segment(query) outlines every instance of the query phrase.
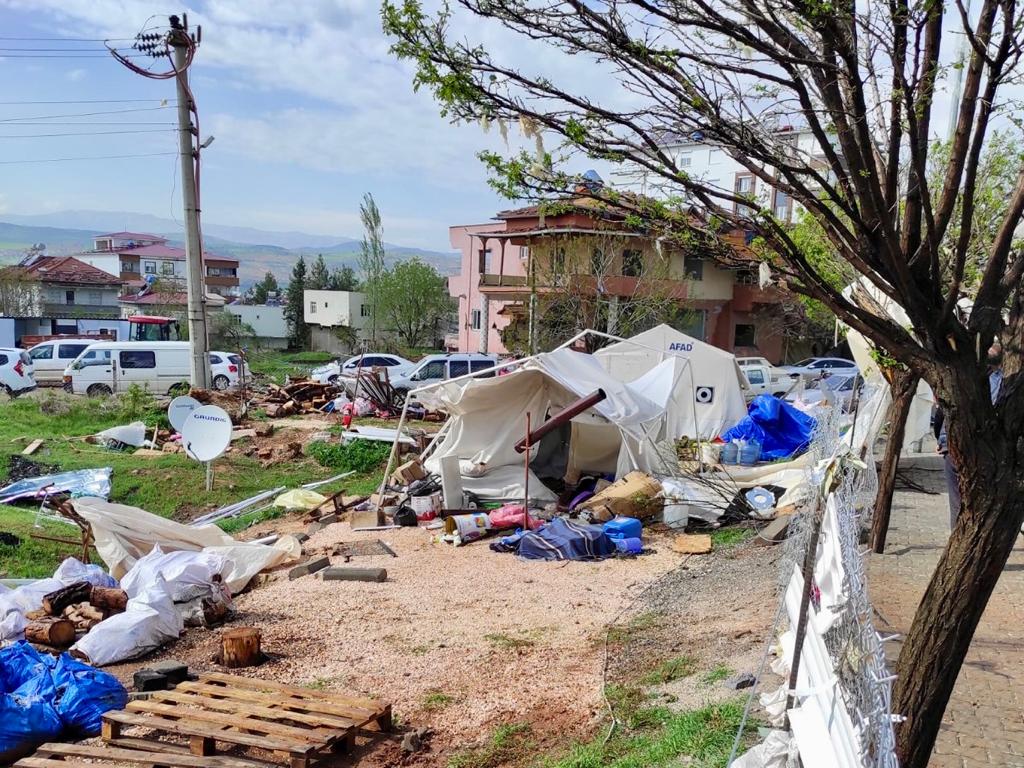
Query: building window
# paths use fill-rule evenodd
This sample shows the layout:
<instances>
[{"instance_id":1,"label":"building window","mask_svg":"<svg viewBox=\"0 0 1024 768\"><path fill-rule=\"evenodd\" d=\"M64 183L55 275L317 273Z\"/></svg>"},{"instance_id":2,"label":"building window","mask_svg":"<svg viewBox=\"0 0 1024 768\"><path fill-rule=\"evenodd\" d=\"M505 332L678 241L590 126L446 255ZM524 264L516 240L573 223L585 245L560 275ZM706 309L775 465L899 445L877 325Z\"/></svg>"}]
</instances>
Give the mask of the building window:
<instances>
[{"instance_id":1,"label":"building window","mask_svg":"<svg viewBox=\"0 0 1024 768\"><path fill-rule=\"evenodd\" d=\"M598 276L605 274L606 268L606 259L604 251L600 248L595 247L592 252L592 258L591 263L593 275Z\"/></svg>"},{"instance_id":2,"label":"building window","mask_svg":"<svg viewBox=\"0 0 1024 768\"><path fill-rule=\"evenodd\" d=\"M471 330L480 330L481 326L481 310L477 309L471 310Z\"/></svg>"},{"instance_id":3,"label":"building window","mask_svg":"<svg viewBox=\"0 0 1024 768\"><path fill-rule=\"evenodd\" d=\"M360 317L369 317L371 313L370 314L370 309L369 305L365 304L360 304Z\"/></svg>"},{"instance_id":4,"label":"building window","mask_svg":"<svg viewBox=\"0 0 1024 768\"><path fill-rule=\"evenodd\" d=\"M680 331L698 340L705 341L706 314L707 310L687 310L681 323Z\"/></svg>"},{"instance_id":5,"label":"building window","mask_svg":"<svg viewBox=\"0 0 1024 768\"><path fill-rule=\"evenodd\" d=\"M734 192L739 197L745 197L752 198L755 190L755 180L753 174L736 174L734 186ZM748 206L738 202L734 204L734 210L737 215L745 217L751 216L753 210Z\"/></svg>"},{"instance_id":6,"label":"building window","mask_svg":"<svg viewBox=\"0 0 1024 768\"><path fill-rule=\"evenodd\" d=\"M792 219L792 197L783 190L777 188L773 190L773 212L775 217L780 220L789 223Z\"/></svg>"},{"instance_id":7,"label":"building window","mask_svg":"<svg viewBox=\"0 0 1024 768\"><path fill-rule=\"evenodd\" d=\"M519 246L519 256L520 260L526 260L529 255L529 248L526 246Z\"/></svg>"},{"instance_id":8,"label":"building window","mask_svg":"<svg viewBox=\"0 0 1024 768\"><path fill-rule=\"evenodd\" d=\"M758 275L753 270L745 269L737 270L735 274L735 283L741 285L758 285Z\"/></svg>"},{"instance_id":9,"label":"building window","mask_svg":"<svg viewBox=\"0 0 1024 768\"><path fill-rule=\"evenodd\" d=\"M637 249L628 249L623 251L622 260L622 275L629 277L640 277L642 270L642 251Z\"/></svg>"},{"instance_id":10,"label":"building window","mask_svg":"<svg viewBox=\"0 0 1024 768\"><path fill-rule=\"evenodd\" d=\"M491 251L489 248L487 249L480 249L478 252L478 273L481 275L487 274L488 262Z\"/></svg>"},{"instance_id":11,"label":"building window","mask_svg":"<svg viewBox=\"0 0 1024 768\"><path fill-rule=\"evenodd\" d=\"M734 346L741 347L752 347L756 346L756 327L752 324L745 324L737 323L735 327L735 339Z\"/></svg>"},{"instance_id":12,"label":"building window","mask_svg":"<svg viewBox=\"0 0 1024 768\"><path fill-rule=\"evenodd\" d=\"M703 281L703 269L704 263L702 258L687 255L684 259L684 270L686 278L695 281Z\"/></svg>"},{"instance_id":13,"label":"building window","mask_svg":"<svg viewBox=\"0 0 1024 768\"><path fill-rule=\"evenodd\" d=\"M124 272L133 273L137 274L139 271L139 263L131 261L121 261L121 271Z\"/></svg>"},{"instance_id":14,"label":"building window","mask_svg":"<svg viewBox=\"0 0 1024 768\"><path fill-rule=\"evenodd\" d=\"M71 290L67 290L65 293L65 298L64 303L67 305L71 305L75 304L75 291Z\"/></svg>"},{"instance_id":15,"label":"building window","mask_svg":"<svg viewBox=\"0 0 1024 768\"><path fill-rule=\"evenodd\" d=\"M101 305L103 302L103 295L102 291L89 291L89 303L93 305Z\"/></svg>"},{"instance_id":16,"label":"building window","mask_svg":"<svg viewBox=\"0 0 1024 768\"><path fill-rule=\"evenodd\" d=\"M310 314L315 314L316 312L317 306L315 301L310 301Z\"/></svg>"},{"instance_id":17,"label":"building window","mask_svg":"<svg viewBox=\"0 0 1024 768\"><path fill-rule=\"evenodd\" d=\"M157 269L155 261L145 261L144 266L145 274L157 274Z\"/></svg>"},{"instance_id":18,"label":"building window","mask_svg":"<svg viewBox=\"0 0 1024 768\"><path fill-rule=\"evenodd\" d=\"M161 264L161 273L166 276L174 274L174 263L169 261L162 261Z\"/></svg>"},{"instance_id":19,"label":"building window","mask_svg":"<svg viewBox=\"0 0 1024 768\"><path fill-rule=\"evenodd\" d=\"M677 158L676 163L678 168L686 168L692 166L692 154L688 152L680 154Z\"/></svg>"},{"instance_id":20,"label":"building window","mask_svg":"<svg viewBox=\"0 0 1024 768\"><path fill-rule=\"evenodd\" d=\"M554 249L552 256L552 273L557 276L564 274L566 259L566 253L564 248L559 247Z\"/></svg>"}]
</instances>

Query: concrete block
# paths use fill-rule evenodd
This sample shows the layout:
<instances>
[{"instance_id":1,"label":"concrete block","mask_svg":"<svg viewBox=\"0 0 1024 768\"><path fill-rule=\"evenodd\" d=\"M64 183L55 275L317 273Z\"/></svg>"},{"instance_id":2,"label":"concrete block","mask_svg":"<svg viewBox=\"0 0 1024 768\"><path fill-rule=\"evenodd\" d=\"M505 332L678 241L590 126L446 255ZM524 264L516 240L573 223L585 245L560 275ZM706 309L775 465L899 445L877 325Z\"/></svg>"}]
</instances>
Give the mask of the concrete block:
<instances>
[{"instance_id":1,"label":"concrete block","mask_svg":"<svg viewBox=\"0 0 1024 768\"><path fill-rule=\"evenodd\" d=\"M171 686L186 681L189 675L188 671L188 667L185 663L172 659L153 663L148 669L163 675Z\"/></svg>"},{"instance_id":2,"label":"concrete block","mask_svg":"<svg viewBox=\"0 0 1024 768\"><path fill-rule=\"evenodd\" d=\"M150 669L143 669L135 672L133 678L133 687L140 692L166 690L168 686L168 680L164 675Z\"/></svg>"},{"instance_id":3,"label":"concrete block","mask_svg":"<svg viewBox=\"0 0 1024 768\"><path fill-rule=\"evenodd\" d=\"M327 568L330 564L330 559L326 556L307 561L289 570L288 575L289 580L294 580Z\"/></svg>"},{"instance_id":4,"label":"concrete block","mask_svg":"<svg viewBox=\"0 0 1024 768\"><path fill-rule=\"evenodd\" d=\"M781 543L786 538L791 516L787 515L780 515L761 530L760 530L754 540L754 543L761 546L772 546Z\"/></svg>"},{"instance_id":5,"label":"concrete block","mask_svg":"<svg viewBox=\"0 0 1024 768\"><path fill-rule=\"evenodd\" d=\"M380 568L365 568L343 567L337 566L327 568L322 571L321 576L322 580L327 581L351 581L384 582L387 580L387 573L386 569Z\"/></svg>"},{"instance_id":6,"label":"concrete block","mask_svg":"<svg viewBox=\"0 0 1024 768\"><path fill-rule=\"evenodd\" d=\"M755 676L748 672L745 672L734 675L723 682L726 687L733 690L740 690L751 687L755 684L756 680Z\"/></svg>"}]
</instances>

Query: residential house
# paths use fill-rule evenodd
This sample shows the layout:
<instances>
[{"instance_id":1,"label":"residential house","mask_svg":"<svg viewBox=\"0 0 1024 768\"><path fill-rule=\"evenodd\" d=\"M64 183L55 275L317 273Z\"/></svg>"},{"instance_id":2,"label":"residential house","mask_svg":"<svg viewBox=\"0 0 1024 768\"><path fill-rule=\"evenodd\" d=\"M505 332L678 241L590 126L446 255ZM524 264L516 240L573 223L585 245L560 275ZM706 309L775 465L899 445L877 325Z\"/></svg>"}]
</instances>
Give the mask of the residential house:
<instances>
[{"instance_id":1,"label":"residential house","mask_svg":"<svg viewBox=\"0 0 1024 768\"><path fill-rule=\"evenodd\" d=\"M95 236L94 249L76 256L80 259L121 278L129 287L137 290L151 274L164 282L184 283L186 276L186 254L185 249L169 245L167 238L151 234L127 232L118 232ZM204 277L207 292L228 297L239 295L238 261L204 251Z\"/></svg>"},{"instance_id":2,"label":"residential house","mask_svg":"<svg viewBox=\"0 0 1024 768\"><path fill-rule=\"evenodd\" d=\"M288 345L288 332L283 305L245 304L235 302L225 307L225 311L253 329L255 339L259 346L277 349L285 349Z\"/></svg>"},{"instance_id":3,"label":"residential house","mask_svg":"<svg viewBox=\"0 0 1024 768\"><path fill-rule=\"evenodd\" d=\"M496 224L451 227L451 244L462 251L462 272L449 280L449 293L459 301L458 351L483 351L501 354L513 351L524 351L542 323L560 323L563 338L586 325L612 333L629 333L627 318L636 316L639 302L658 303L675 313L675 325L685 332L721 348L743 354L761 354L775 361L782 358L782 334L773 331L771 317L779 312L780 291L758 287L756 269L742 232L727 233L724 244L677 247L630 223L628 213L581 196L572 200L499 212ZM600 311L587 313L584 303Z\"/></svg>"},{"instance_id":4,"label":"residential house","mask_svg":"<svg viewBox=\"0 0 1024 768\"><path fill-rule=\"evenodd\" d=\"M755 199L763 207L769 208L780 221L791 222L800 208L786 192L756 177L724 148L708 140L699 132L683 135L669 132L662 135L662 148L679 170L709 186ZM646 169L625 165L613 178L614 184L642 195L661 197L666 181ZM820 145L811 131L785 125L776 134L782 142L791 146L795 155L812 164L821 156ZM734 213L745 214L747 207L739 203L732 203ZM679 186L672 186L672 193L679 194Z\"/></svg>"},{"instance_id":5,"label":"residential house","mask_svg":"<svg viewBox=\"0 0 1024 768\"><path fill-rule=\"evenodd\" d=\"M323 351L341 354L350 352L359 342L368 338L370 312L364 294L360 292L324 290L305 290L303 294L304 318L309 330L312 350Z\"/></svg>"},{"instance_id":6,"label":"residential house","mask_svg":"<svg viewBox=\"0 0 1024 768\"><path fill-rule=\"evenodd\" d=\"M118 297L121 287L121 280L106 272L71 256L35 256L28 258L18 265L5 268L0 272L4 284L1 313L8 316L25 317L75 317L118 318Z\"/></svg>"}]
</instances>

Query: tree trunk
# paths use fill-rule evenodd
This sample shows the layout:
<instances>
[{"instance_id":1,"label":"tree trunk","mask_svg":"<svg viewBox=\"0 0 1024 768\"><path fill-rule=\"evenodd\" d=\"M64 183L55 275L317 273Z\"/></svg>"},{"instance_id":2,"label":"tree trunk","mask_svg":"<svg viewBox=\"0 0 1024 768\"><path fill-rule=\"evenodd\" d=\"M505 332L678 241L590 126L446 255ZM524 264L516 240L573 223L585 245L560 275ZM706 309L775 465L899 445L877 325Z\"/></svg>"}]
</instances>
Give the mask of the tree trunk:
<instances>
[{"instance_id":1,"label":"tree trunk","mask_svg":"<svg viewBox=\"0 0 1024 768\"><path fill-rule=\"evenodd\" d=\"M42 607L49 614L53 616L60 616L65 608L70 605L82 602L88 602L92 591L92 585L86 581L81 581L61 588L45 595L42 601Z\"/></svg>"},{"instance_id":2,"label":"tree trunk","mask_svg":"<svg viewBox=\"0 0 1024 768\"><path fill-rule=\"evenodd\" d=\"M94 586L91 591L89 602L94 606L110 613L116 613L123 612L126 608L128 597L124 590L116 588L107 588Z\"/></svg>"},{"instance_id":3,"label":"tree trunk","mask_svg":"<svg viewBox=\"0 0 1024 768\"><path fill-rule=\"evenodd\" d=\"M1012 425L1017 419L1000 420L988 402L988 383L957 376L931 382L946 413L950 450L957 467L962 498L961 512L914 618L897 663L897 679L893 693L893 711L907 719L897 727L897 752L902 768L926 768L952 691L976 629L1014 545L1024 519L1024 446L1020 447Z\"/></svg>"},{"instance_id":4,"label":"tree trunk","mask_svg":"<svg viewBox=\"0 0 1024 768\"><path fill-rule=\"evenodd\" d=\"M876 554L884 551L890 518L891 505L895 487L897 469L904 439L906 423L911 405L920 379L906 368L894 368L886 371L886 378L889 384L892 400L888 414L889 432L884 455L878 478L878 492L875 503L872 524L872 549Z\"/></svg>"},{"instance_id":5,"label":"tree trunk","mask_svg":"<svg viewBox=\"0 0 1024 768\"><path fill-rule=\"evenodd\" d=\"M222 634L222 646L220 663L229 668L238 668L254 666L262 661L260 629L255 628L239 628L226 631Z\"/></svg>"}]
</instances>

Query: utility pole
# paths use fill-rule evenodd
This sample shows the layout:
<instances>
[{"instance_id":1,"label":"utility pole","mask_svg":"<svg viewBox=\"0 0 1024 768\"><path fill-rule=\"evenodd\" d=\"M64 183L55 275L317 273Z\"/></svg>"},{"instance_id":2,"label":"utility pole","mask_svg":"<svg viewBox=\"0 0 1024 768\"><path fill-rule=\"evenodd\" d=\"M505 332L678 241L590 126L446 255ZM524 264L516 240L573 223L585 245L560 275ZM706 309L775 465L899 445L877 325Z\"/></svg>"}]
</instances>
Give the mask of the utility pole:
<instances>
[{"instance_id":1,"label":"utility pole","mask_svg":"<svg viewBox=\"0 0 1024 768\"><path fill-rule=\"evenodd\" d=\"M188 330L191 349L191 385L196 388L209 389L210 377L204 267L197 200L196 165L199 155L196 130L191 121L192 101L191 91L188 85L189 49L196 44L188 36L187 20L183 23L172 15L169 43L173 48L174 65L178 73L176 77L181 172L186 236L186 274Z\"/></svg>"}]
</instances>

